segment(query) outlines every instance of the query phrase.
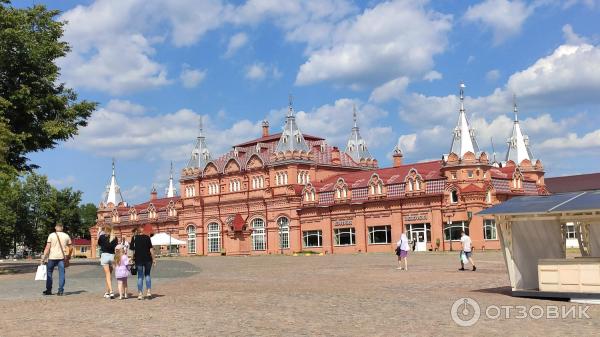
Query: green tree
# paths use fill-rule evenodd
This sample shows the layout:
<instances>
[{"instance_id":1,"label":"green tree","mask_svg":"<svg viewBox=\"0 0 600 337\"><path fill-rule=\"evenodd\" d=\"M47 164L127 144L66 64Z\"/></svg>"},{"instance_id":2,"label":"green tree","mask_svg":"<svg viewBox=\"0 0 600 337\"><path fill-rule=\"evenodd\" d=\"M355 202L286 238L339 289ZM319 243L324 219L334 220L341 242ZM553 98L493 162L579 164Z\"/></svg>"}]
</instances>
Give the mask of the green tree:
<instances>
[{"instance_id":1,"label":"green tree","mask_svg":"<svg viewBox=\"0 0 600 337\"><path fill-rule=\"evenodd\" d=\"M77 235L78 237L87 238L89 239L90 237L89 229L96 224L97 216L97 207L92 203L88 203L80 206L79 209L79 214L81 221L81 225L80 229L77 233L73 233L73 235Z\"/></svg>"},{"instance_id":2,"label":"green tree","mask_svg":"<svg viewBox=\"0 0 600 337\"><path fill-rule=\"evenodd\" d=\"M46 176L37 174L33 172L25 176L22 183L18 202L15 206L17 213L17 227L18 241L35 251L40 251L44 244L45 240L53 225L53 217L55 206L55 190L48 182Z\"/></svg>"},{"instance_id":3,"label":"green tree","mask_svg":"<svg viewBox=\"0 0 600 337\"><path fill-rule=\"evenodd\" d=\"M0 192L0 258L2 258L9 253L16 250L17 234L16 228L17 218L16 204L18 200L20 189L20 183L15 172L10 172L10 170L0 170Z\"/></svg>"},{"instance_id":4,"label":"green tree","mask_svg":"<svg viewBox=\"0 0 600 337\"><path fill-rule=\"evenodd\" d=\"M78 101L76 92L58 81L60 68L55 64L56 59L66 56L70 49L67 43L60 40L63 34L64 22L54 21L59 11L46 9L45 5L37 5L25 9L15 8L7 0L0 0L0 155L4 152L3 156L6 163L20 171L34 169L36 165L29 164L26 153L53 148L58 142L66 140L77 134L78 128L85 126L88 118L98 104L84 100Z\"/></svg>"},{"instance_id":5,"label":"green tree","mask_svg":"<svg viewBox=\"0 0 600 337\"><path fill-rule=\"evenodd\" d=\"M63 223L66 232L71 235L80 231L81 223L79 212L79 205L82 193L79 191L75 191L71 188L66 188L59 190L53 188L52 195L48 205L48 216L49 222L47 230L51 232L56 223Z\"/></svg>"}]
</instances>

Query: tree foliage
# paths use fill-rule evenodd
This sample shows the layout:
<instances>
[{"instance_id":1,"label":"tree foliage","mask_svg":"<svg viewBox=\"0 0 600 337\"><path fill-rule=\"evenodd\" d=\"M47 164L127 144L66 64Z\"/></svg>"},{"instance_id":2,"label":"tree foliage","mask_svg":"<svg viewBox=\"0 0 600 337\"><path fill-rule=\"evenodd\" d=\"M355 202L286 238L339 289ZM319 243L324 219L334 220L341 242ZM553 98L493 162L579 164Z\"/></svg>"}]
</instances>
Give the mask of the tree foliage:
<instances>
[{"instance_id":1,"label":"tree foliage","mask_svg":"<svg viewBox=\"0 0 600 337\"><path fill-rule=\"evenodd\" d=\"M31 172L20 178L17 174L0 173L0 188L4 191L0 195L0 256L6 255L10 252L15 252L18 245L24 245L29 251L40 252L43 248L48 234L52 232L56 223L62 223L66 232L72 237L89 238L89 228L95 224L97 207L92 204L80 205L82 193L71 188L57 189L49 184L46 176L41 175Z\"/></svg>"},{"instance_id":2,"label":"tree foliage","mask_svg":"<svg viewBox=\"0 0 600 337\"><path fill-rule=\"evenodd\" d=\"M78 128L83 127L97 104L86 100L78 101L76 92L59 82L59 67L54 63L57 59L66 55L70 49L67 43L60 40L63 34L64 22L54 21L60 11L50 10L40 4L26 9L15 8L7 1L0 1L0 153L4 162L20 171L37 167L28 163L27 153L53 148L60 141L66 140L77 134Z\"/></svg>"}]
</instances>

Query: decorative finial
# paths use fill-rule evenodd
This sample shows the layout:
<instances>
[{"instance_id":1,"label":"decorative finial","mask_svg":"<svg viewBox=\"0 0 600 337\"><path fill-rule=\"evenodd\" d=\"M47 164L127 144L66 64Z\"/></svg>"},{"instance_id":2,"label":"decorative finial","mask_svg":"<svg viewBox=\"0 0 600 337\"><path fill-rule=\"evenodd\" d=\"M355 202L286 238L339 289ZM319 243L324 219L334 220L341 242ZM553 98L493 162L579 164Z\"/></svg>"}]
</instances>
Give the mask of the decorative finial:
<instances>
[{"instance_id":1,"label":"decorative finial","mask_svg":"<svg viewBox=\"0 0 600 337\"><path fill-rule=\"evenodd\" d=\"M199 120L199 137L202 137L203 135L203 117L204 116L200 115Z\"/></svg>"},{"instance_id":2,"label":"decorative finial","mask_svg":"<svg viewBox=\"0 0 600 337\"><path fill-rule=\"evenodd\" d=\"M112 161L112 174L114 177L115 173L115 160L113 156Z\"/></svg>"},{"instance_id":3,"label":"decorative finial","mask_svg":"<svg viewBox=\"0 0 600 337\"><path fill-rule=\"evenodd\" d=\"M353 104L353 114L354 128L357 128L357 115L356 106L357 105Z\"/></svg>"},{"instance_id":4,"label":"decorative finial","mask_svg":"<svg viewBox=\"0 0 600 337\"><path fill-rule=\"evenodd\" d=\"M516 94L513 94L513 109L515 117L514 120L516 122L518 122L518 110L516 100Z\"/></svg>"},{"instance_id":5,"label":"decorative finial","mask_svg":"<svg viewBox=\"0 0 600 337\"><path fill-rule=\"evenodd\" d=\"M289 92L288 99L288 117L291 117L293 114L293 95L290 93Z\"/></svg>"},{"instance_id":6,"label":"decorative finial","mask_svg":"<svg viewBox=\"0 0 600 337\"><path fill-rule=\"evenodd\" d=\"M173 172L173 163L171 160L170 165L170 177L172 180Z\"/></svg>"},{"instance_id":7,"label":"decorative finial","mask_svg":"<svg viewBox=\"0 0 600 337\"><path fill-rule=\"evenodd\" d=\"M491 145L493 153L493 162L496 163L496 152L494 146L493 137L490 138L491 141Z\"/></svg>"},{"instance_id":8,"label":"decorative finial","mask_svg":"<svg viewBox=\"0 0 600 337\"><path fill-rule=\"evenodd\" d=\"M466 88L466 86L463 81L461 81L459 86L460 90L460 100L461 106L460 111L463 112L464 112L464 88Z\"/></svg>"}]
</instances>

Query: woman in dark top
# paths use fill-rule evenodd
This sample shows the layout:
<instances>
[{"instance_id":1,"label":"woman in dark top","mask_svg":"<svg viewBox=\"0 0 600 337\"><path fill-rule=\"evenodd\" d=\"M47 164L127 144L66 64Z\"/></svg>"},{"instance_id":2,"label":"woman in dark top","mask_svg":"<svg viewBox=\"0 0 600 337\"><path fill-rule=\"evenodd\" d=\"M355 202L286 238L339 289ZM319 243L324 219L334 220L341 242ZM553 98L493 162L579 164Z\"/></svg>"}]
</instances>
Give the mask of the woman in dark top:
<instances>
[{"instance_id":1,"label":"woman in dark top","mask_svg":"<svg viewBox=\"0 0 600 337\"><path fill-rule=\"evenodd\" d=\"M109 299L114 299L114 294L112 288L112 278L111 276L113 268L112 264L114 259L115 248L118 242L118 241L114 234L112 227L107 225L103 229L98 238L97 244L100 247L101 253L100 263L103 268L105 279L106 291L103 297Z\"/></svg>"},{"instance_id":2,"label":"woman in dark top","mask_svg":"<svg viewBox=\"0 0 600 337\"><path fill-rule=\"evenodd\" d=\"M134 253L134 262L137 268L137 273L138 281L137 279L138 293L139 291L138 298L140 300L144 298L143 291L143 283L145 277L146 289L146 298L151 299L151 279L150 274L152 266L156 264L150 236L144 234L141 227L134 230L134 234L130 244L130 248Z\"/></svg>"}]
</instances>

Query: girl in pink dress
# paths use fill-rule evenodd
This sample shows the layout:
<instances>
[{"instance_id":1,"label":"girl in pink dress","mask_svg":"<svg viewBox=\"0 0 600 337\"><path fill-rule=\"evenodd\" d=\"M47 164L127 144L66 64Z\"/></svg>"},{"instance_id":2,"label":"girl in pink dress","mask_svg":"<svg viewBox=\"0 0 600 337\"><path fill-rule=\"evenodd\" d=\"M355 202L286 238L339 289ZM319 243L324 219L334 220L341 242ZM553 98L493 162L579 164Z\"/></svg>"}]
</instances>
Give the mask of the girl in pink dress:
<instances>
[{"instance_id":1,"label":"girl in pink dress","mask_svg":"<svg viewBox=\"0 0 600 337\"><path fill-rule=\"evenodd\" d=\"M115 267L115 274L118 283L119 299L128 299L127 284L127 279L130 274L129 268L129 259L127 255L124 251L123 245L117 245L115 249L114 265Z\"/></svg>"}]
</instances>

